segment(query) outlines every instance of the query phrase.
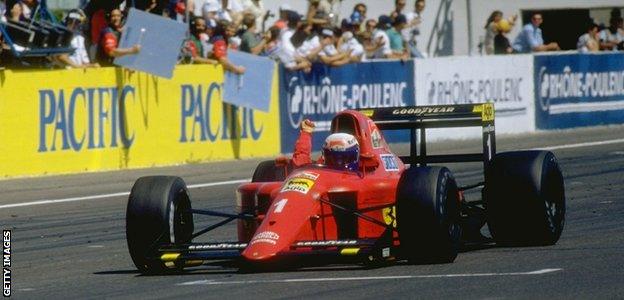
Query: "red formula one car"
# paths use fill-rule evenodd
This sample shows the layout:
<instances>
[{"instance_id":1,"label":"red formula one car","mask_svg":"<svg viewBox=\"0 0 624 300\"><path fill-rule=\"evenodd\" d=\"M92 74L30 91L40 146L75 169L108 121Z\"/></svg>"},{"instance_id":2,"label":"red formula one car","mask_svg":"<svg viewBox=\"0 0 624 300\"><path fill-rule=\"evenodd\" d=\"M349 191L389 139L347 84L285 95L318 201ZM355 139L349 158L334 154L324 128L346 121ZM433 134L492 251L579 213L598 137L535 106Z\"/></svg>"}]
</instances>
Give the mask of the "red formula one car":
<instances>
[{"instance_id":1,"label":"red formula one car","mask_svg":"<svg viewBox=\"0 0 624 300\"><path fill-rule=\"evenodd\" d=\"M337 170L321 164L311 164L296 169L285 159L262 162L254 172L252 182L238 186L235 214L193 209L184 181L177 177L155 176L139 178L134 185L127 206L127 240L130 254L137 268L143 273L159 273L196 265L212 260L231 260L243 267L258 268L282 268L303 265L341 262L377 262L404 260L414 263L446 263L454 261L462 243L480 235L479 230L486 222L494 242L503 245L550 245L557 242L564 226L565 206L564 184L562 175L554 155L546 151L521 151L495 154L494 111L492 104L390 108L341 112L332 120L331 131L353 134L360 144L359 171ZM483 131L483 153L443 155L428 155L426 147L426 128L479 126ZM485 181L459 187L449 168L430 164L483 161ZM192 241L198 236L234 220L238 220L238 239L234 242L197 243ZM405 130L411 135L410 156L400 157L392 153L380 130ZM194 233L193 214L223 217L222 221ZM482 200L466 201L464 191L481 187Z\"/></svg>"}]
</instances>

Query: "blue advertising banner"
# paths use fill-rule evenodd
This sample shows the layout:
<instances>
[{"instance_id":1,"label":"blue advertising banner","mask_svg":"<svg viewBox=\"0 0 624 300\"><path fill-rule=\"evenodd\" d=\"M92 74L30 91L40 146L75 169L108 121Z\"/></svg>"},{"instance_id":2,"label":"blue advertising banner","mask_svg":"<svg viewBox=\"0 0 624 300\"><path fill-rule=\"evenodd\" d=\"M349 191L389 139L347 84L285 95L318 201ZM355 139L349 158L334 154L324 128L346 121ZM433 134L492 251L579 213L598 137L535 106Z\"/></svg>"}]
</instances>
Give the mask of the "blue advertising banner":
<instances>
[{"instance_id":1,"label":"blue advertising banner","mask_svg":"<svg viewBox=\"0 0 624 300\"><path fill-rule=\"evenodd\" d=\"M351 109L386 107L415 106L414 81L414 65L412 61L407 62L395 61L379 61L345 65L341 67L330 67L320 64L315 64L310 73L288 71L282 66L280 70L280 115L282 146L282 153L289 153L293 151L294 145L299 133L299 123L307 117L315 122L317 127L313 138L313 151L318 151L329 132L332 118L340 111ZM383 132L386 138L394 142L402 141L407 142L409 135L404 132Z\"/></svg>"},{"instance_id":2,"label":"blue advertising banner","mask_svg":"<svg viewBox=\"0 0 624 300\"><path fill-rule=\"evenodd\" d=\"M555 55L535 55L534 60L535 100L536 125L537 129L554 129L607 124L624 123L624 53L608 53L606 54L577 54Z\"/></svg>"},{"instance_id":3,"label":"blue advertising banner","mask_svg":"<svg viewBox=\"0 0 624 300\"><path fill-rule=\"evenodd\" d=\"M273 76L276 65L274 61L268 58L237 51L228 51L228 58L234 65L243 65L246 69L244 75L239 75L229 72L225 72L224 92L223 101L235 105L268 112L271 98L271 93Z\"/></svg>"}]
</instances>

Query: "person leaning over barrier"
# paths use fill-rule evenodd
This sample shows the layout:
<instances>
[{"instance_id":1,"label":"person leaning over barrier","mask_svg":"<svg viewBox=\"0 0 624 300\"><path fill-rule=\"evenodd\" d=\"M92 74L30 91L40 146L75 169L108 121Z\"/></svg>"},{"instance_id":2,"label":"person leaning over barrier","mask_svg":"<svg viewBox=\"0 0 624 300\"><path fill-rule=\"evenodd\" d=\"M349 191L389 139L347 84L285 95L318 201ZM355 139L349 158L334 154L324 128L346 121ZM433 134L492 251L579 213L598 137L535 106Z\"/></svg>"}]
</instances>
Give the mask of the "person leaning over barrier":
<instances>
[{"instance_id":1,"label":"person leaning over barrier","mask_svg":"<svg viewBox=\"0 0 624 300\"><path fill-rule=\"evenodd\" d=\"M191 63L206 64L217 64L219 63L215 60L204 57L204 44L201 40L206 39L202 36L205 35L206 27L206 21L201 17L193 17L189 23L190 37L185 43L183 51L184 51Z\"/></svg>"},{"instance_id":2,"label":"person leaning over barrier","mask_svg":"<svg viewBox=\"0 0 624 300\"><path fill-rule=\"evenodd\" d=\"M318 54L319 61L325 64L336 67L337 66L341 66L349 63L352 50L347 50L347 52L339 52L336 48L336 38L337 32L329 28L324 28L321 32L321 45L322 49Z\"/></svg>"},{"instance_id":3,"label":"person leaning over barrier","mask_svg":"<svg viewBox=\"0 0 624 300\"><path fill-rule=\"evenodd\" d=\"M99 47L98 47L96 56L99 64L103 66L112 66L114 58L139 53L141 49L141 45L137 44L129 48L120 48L118 47L123 29L122 23L123 17L121 10L117 8L111 11L107 14L108 20L108 26L103 30L101 34Z\"/></svg>"},{"instance_id":4,"label":"person leaning over barrier","mask_svg":"<svg viewBox=\"0 0 624 300\"><path fill-rule=\"evenodd\" d=\"M513 48L515 52L522 53L536 52L551 51L557 51L561 49L558 44L554 42L545 45L540 27L543 21L541 13L534 13L531 19L531 23L524 26L522 30L516 38L513 43Z\"/></svg>"},{"instance_id":5,"label":"person leaning over barrier","mask_svg":"<svg viewBox=\"0 0 624 300\"><path fill-rule=\"evenodd\" d=\"M210 41L213 45L213 50L208 58L218 61L222 65L224 70L240 75L246 72L245 67L235 65L227 59L228 41L229 37L226 32L227 27L231 24L229 22L222 20L217 22L217 26L214 30L213 35L210 39Z\"/></svg>"},{"instance_id":6,"label":"person leaning over barrier","mask_svg":"<svg viewBox=\"0 0 624 300\"><path fill-rule=\"evenodd\" d=\"M601 50L624 50L624 29L621 28L624 22L622 17L614 16L610 18L610 26L599 32L600 46Z\"/></svg>"},{"instance_id":7,"label":"person leaning over barrier","mask_svg":"<svg viewBox=\"0 0 624 300\"><path fill-rule=\"evenodd\" d=\"M409 59L409 54L407 50L407 41L403 39L403 35L401 33L407 26L407 20L405 16L401 14L394 18L393 26L386 31L390 42L390 47L392 50L392 58Z\"/></svg>"}]
</instances>

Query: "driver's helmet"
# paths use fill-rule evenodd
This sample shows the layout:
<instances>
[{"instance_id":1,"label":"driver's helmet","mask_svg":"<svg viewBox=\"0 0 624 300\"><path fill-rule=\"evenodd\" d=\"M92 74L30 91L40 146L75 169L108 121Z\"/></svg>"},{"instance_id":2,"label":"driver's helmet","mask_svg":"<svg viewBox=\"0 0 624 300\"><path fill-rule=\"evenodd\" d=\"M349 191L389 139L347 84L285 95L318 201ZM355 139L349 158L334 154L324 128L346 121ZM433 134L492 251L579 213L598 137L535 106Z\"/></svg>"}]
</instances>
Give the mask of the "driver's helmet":
<instances>
[{"instance_id":1,"label":"driver's helmet","mask_svg":"<svg viewBox=\"0 0 624 300\"><path fill-rule=\"evenodd\" d=\"M359 155L360 153L359 145L357 140L353 135L345 133L334 133L327 137L322 148L325 164L336 169L346 169L354 171L358 170Z\"/></svg>"}]
</instances>

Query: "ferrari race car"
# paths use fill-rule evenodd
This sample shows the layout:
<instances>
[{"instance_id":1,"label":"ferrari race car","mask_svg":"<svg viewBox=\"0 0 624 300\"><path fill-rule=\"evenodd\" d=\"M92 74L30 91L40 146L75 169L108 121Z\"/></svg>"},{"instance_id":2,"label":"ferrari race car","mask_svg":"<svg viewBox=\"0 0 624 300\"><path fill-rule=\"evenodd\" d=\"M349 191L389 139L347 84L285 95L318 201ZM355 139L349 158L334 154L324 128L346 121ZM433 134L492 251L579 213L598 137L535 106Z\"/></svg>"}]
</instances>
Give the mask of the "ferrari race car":
<instances>
[{"instance_id":1,"label":"ferrari race car","mask_svg":"<svg viewBox=\"0 0 624 300\"><path fill-rule=\"evenodd\" d=\"M180 177L152 176L139 178L134 184L127 204L126 229L128 248L134 264L142 273L159 273L174 271L212 261L224 261L250 270L345 262L371 263L405 260L411 263L449 263L454 261L462 244L468 242L494 242L500 245L516 246L556 244L563 230L565 213L564 180L555 156L549 151L520 151L495 153L494 109L492 104L387 108L341 112L334 117L331 124L332 133L341 132L355 135L360 145L359 169L355 171L334 169L322 164L311 164L295 169L287 158L259 163L250 182L240 185L237 190L235 213L193 209L184 181ZM481 126L483 141L482 153L443 155L428 155L426 144L426 128ZM483 162L484 181L459 186L448 167L429 165L459 162ZM237 219L238 238L232 242L194 242L194 238ZM398 156L391 151L381 130L403 130L410 135L410 156ZM193 214L223 217L222 221L195 232ZM482 199L469 201L463 195L468 189L481 189ZM479 232L486 223L492 239L485 239Z\"/></svg>"}]
</instances>

